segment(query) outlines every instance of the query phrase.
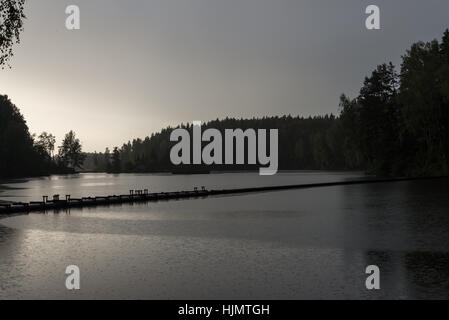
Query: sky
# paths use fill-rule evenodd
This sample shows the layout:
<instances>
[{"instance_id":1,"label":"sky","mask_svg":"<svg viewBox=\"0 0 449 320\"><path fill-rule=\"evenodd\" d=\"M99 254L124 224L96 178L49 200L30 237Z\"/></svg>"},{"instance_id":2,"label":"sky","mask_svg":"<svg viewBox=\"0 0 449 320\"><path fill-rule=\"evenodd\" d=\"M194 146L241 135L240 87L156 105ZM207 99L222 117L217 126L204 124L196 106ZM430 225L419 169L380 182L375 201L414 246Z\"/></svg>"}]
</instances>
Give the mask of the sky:
<instances>
[{"instance_id":1,"label":"sky","mask_svg":"<svg viewBox=\"0 0 449 320\"><path fill-rule=\"evenodd\" d=\"M228 117L258 117L289 114L303 116L338 113L339 97L343 92L354 98L364 79L378 64L391 61L399 66L401 55L416 41L438 39L449 25L449 1L445 0L338 0L104 0L27 0L25 28L19 45L14 46L14 56L11 60L11 69L0 70L0 94L7 94L24 115L31 133L50 132L56 135L58 145L66 132L73 129L82 142L84 151L102 151L138 137L142 138L167 126L199 120L204 121ZM365 8L371 4L379 5L381 30L365 29ZM81 30L67 30L65 8L70 5L79 5Z\"/></svg>"}]
</instances>

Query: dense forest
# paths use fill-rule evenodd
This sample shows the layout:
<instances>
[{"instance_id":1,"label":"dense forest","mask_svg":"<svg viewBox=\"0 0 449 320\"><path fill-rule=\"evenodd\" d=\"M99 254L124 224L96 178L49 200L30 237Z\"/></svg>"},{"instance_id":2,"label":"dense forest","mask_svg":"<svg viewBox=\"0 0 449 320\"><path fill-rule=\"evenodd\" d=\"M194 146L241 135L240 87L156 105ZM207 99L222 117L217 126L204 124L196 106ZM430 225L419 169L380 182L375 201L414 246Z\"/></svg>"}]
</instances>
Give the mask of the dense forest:
<instances>
[{"instance_id":1,"label":"dense forest","mask_svg":"<svg viewBox=\"0 0 449 320\"><path fill-rule=\"evenodd\" d=\"M380 176L404 176L445 175L449 173L449 32L446 30L441 41L421 42L415 43L402 57L402 61L399 72L391 63L381 64L365 79L358 96L352 99L342 94L337 116L329 115L305 118L288 116L256 119L227 119L211 121L203 125L203 129L214 127L220 130L237 128L272 129L279 129L279 169L319 169L323 170L336 169L361 169ZM170 132L174 129L170 127L143 139L135 139L111 150L107 149L104 153L95 153L88 156L87 167L94 170L113 172L140 172L169 171L173 170L169 157L170 148L175 143L170 141ZM224 166L217 166L210 168L216 170L232 169ZM232 166L233 169L247 169L249 166ZM191 130L191 124L179 126Z\"/></svg>"},{"instance_id":2,"label":"dense forest","mask_svg":"<svg viewBox=\"0 0 449 320\"><path fill-rule=\"evenodd\" d=\"M215 128L224 133L224 129L237 128L244 130L251 128L264 129L279 128L279 168L284 169L346 169L344 155L340 146L342 139L337 133L338 123L333 115L321 117L305 118L287 116L279 117L267 117L260 119L233 119L229 118L207 122L202 125L202 130L209 128ZM169 127L144 139L136 139L125 144L120 148L114 148L111 152L108 148L104 153L90 154L85 164L85 168L92 168L99 171L118 172L145 172L172 171L177 168L170 163L170 149L176 142L170 142L170 134L173 129ZM236 170L256 168L256 166L242 165L214 165L208 168L215 170ZM192 124L182 124L180 127L192 131ZM361 163L353 163L352 169L362 169Z\"/></svg>"}]
</instances>

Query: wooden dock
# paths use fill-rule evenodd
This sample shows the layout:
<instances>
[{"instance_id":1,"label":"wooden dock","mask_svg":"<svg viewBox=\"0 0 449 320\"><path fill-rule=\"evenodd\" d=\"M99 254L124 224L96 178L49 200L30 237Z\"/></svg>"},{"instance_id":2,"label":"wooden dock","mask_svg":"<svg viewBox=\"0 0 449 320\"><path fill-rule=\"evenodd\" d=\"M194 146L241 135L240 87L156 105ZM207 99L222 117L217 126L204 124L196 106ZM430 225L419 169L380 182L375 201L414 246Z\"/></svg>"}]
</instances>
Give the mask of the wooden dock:
<instances>
[{"instance_id":1,"label":"wooden dock","mask_svg":"<svg viewBox=\"0 0 449 320\"><path fill-rule=\"evenodd\" d=\"M272 186L229 189L208 190L203 187L188 191L183 191L150 193L148 189L140 190L130 190L129 194L125 195L115 195L75 198L67 194L64 199L59 199L59 195L54 195L50 201L47 196L43 196L42 201L34 201L27 203L22 202L0 203L0 215L45 211L55 209L74 208L78 208L109 205L116 204L132 203L182 199L207 197L209 196L263 192L310 188L340 186L348 185L399 182L404 181L423 180L448 179L448 177L420 177L416 178L375 179L354 180L334 182Z\"/></svg>"}]
</instances>

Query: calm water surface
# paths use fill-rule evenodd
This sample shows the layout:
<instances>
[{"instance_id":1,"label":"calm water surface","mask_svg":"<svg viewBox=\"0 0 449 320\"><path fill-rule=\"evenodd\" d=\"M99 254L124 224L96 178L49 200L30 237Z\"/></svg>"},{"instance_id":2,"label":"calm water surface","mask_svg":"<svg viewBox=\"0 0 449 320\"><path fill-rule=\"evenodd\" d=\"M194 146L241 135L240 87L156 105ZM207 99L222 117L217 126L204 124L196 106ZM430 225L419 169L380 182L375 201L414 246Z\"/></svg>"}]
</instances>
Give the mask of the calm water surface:
<instances>
[{"instance_id":1,"label":"calm water surface","mask_svg":"<svg viewBox=\"0 0 449 320\"><path fill-rule=\"evenodd\" d=\"M449 298L449 180L439 180L342 186L250 194L175 201L93 208L12 216L0 220L0 298L113 298L188 299L260 299L337 298L375 299L380 298ZM285 172L273 177L262 177L255 173L196 175L188 176L124 174L120 175L86 174L4 182L0 186L0 199L19 201L39 200L42 195L69 194L75 197L82 196L128 193L129 189L149 188L154 191L184 190L203 185L208 188L220 188L334 181L362 178L358 173ZM68 291L65 287L65 267L73 263L81 268L81 291ZM376 291L365 290L365 267L371 264L379 265L381 272L381 289Z\"/></svg>"}]
</instances>

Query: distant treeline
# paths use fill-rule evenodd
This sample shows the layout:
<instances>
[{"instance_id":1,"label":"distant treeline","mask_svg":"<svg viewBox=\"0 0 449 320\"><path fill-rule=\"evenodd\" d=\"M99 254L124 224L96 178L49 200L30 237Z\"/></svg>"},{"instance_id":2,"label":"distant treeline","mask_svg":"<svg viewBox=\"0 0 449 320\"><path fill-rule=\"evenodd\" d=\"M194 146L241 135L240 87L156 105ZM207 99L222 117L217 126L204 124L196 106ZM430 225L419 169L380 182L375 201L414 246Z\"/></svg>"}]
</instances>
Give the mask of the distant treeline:
<instances>
[{"instance_id":1,"label":"distant treeline","mask_svg":"<svg viewBox=\"0 0 449 320\"><path fill-rule=\"evenodd\" d=\"M209 122L203 125L203 131L207 128L217 128L223 133L225 129L279 129L279 169L316 169L325 170L348 169L362 169L370 173L385 176L449 175L449 31L445 30L442 41L420 42L416 43L403 55L399 73L391 63L379 65L364 82L357 98L351 99L344 95L341 96L339 114L305 118L288 116L256 119L236 119L228 118ZM170 171L174 168L169 157L171 147L174 143L169 141L170 133L174 129L170 127L143 139L136 139L112 150L88 155L87 168L94 170L113 172L143 172ZM210 169L247 169L249 166L215 166ZM191 124L179 126L191 130Z\"/></svg>"},{"instance_id":2,"label":"distant treeline","mask_svg":"<svg viewBox=\"0 0 449 320\"><path fill-rule=\"evenodd\" d=\"M269 129L275 128L279 129L279 168L284 169L342 169L346 168L341 146L341 137L336 133L338 122L333 115L321 117L305 118L287 116L281 117L267 117L260 119L235 119L229 118L207 122L202 125L202 132L208 128L216 128L224 134L224 129L240 128L244 130L252 128L259 129ZM123 145L120 149L115 147L111 153L108 149L103 153L89 154L84 167L100 171L117 172L147 172L172 171L178 168L172 165L170 159L170 149L177 142L170 142L170 134L173 129L169 127L144 139L136 139ZM213 170L232 170L253 169L257 166L241 165L226 166L222 165L207 166ZM180 127L192 130L192 124L182 124ZM361 168L361 163L356 163L352 168Z\"/></svg>"},{"instance_id":3,"label":"distant treeline","mask_svg":"<svg viewBox=\"0 0 449 320\"><path fill-rule=\"evenodd\" d=\"M6 95L0 95L0 178L9 178L35 176L53 174L71 173L75 172L75 168L79 168L84 160L85 156L82 152L81 145L74 132L70 131L65 137L58 149L58 154L54 156L55 137L47 132L43 132L38 136L30 134L27 124L19 110L10 100Z\"/></svg>"}]
</instances>

